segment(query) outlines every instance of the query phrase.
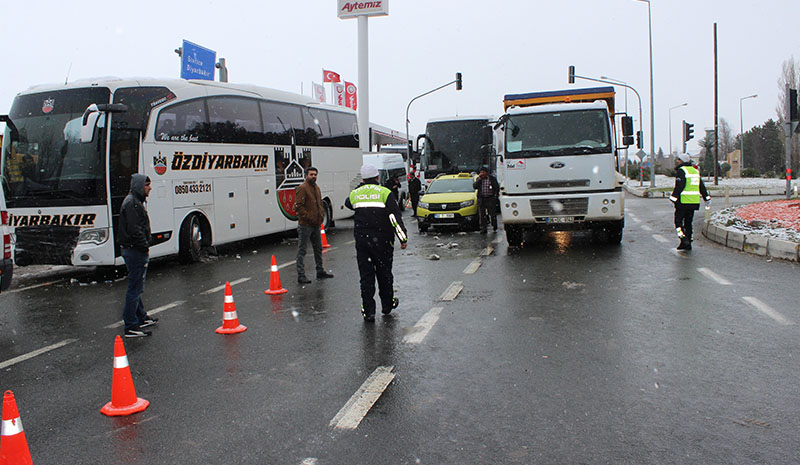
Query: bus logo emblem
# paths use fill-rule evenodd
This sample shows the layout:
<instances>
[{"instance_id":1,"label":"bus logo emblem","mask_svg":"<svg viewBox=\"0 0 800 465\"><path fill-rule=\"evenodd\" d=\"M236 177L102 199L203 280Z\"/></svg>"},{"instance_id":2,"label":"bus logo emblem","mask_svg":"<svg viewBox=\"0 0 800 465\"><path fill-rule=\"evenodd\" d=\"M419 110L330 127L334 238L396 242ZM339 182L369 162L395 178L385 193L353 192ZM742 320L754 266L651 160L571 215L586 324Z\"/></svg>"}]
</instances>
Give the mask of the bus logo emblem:
<instances>
[{"instance_id":1,"label":"bus logo emblem","mask_svg":"<svg viewBox=\"0 0 800 465\"><path fill-rule=\"evenodd\" d=\"M276 192L281 211L286 218L293 221L297 221L297 214L294 207L295 199L295 189L305 181L305 172L307 168L311 167L311 148L302 149L298 152L295 145L292 145L290 153L281 147L274 150L274 157L277 189Z\"/></svg>"},{"instance_id":2,"label":"bus logo emblem","mask_svg":"<svg viewBox=\"0 0 800 465\"><path fill-rule=\"evenodd\" d=\"M155 172L159 175L165 174L167 170L167 161L166 157L154 157L153 159Z\"/></svg>"},{"instance_id":3,"label":"bus logo emblem","mask_svg":"<svg viewBox=\"0 0 800 465\"><path fill-rule=\"evenodd\" d=\"M43 113L48 114L54 109L54 103L55 103L53 98L49 98L43 101L42 110Z\"/></svg>"}]
</instances>

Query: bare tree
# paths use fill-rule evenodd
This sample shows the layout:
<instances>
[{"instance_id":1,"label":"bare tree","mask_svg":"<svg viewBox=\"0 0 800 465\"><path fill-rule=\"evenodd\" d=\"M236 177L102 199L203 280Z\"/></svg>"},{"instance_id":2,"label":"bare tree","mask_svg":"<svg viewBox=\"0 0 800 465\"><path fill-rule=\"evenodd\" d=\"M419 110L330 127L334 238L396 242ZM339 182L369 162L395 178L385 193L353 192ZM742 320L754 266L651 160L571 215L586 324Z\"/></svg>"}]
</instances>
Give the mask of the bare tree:
<instances>
[{"instance_id":1,"label":"bare tree","mask_svg":"<svg viewBox=\"0 0 800 465\"><path fill-rule=\"evenodd\" d=\"M719 155L720 161L724 161L727 159L727 155L737 149L735 139L730 126L724 118L720 118L720 122L718 127L719 131Z\"/></svg>"}]
</instances>

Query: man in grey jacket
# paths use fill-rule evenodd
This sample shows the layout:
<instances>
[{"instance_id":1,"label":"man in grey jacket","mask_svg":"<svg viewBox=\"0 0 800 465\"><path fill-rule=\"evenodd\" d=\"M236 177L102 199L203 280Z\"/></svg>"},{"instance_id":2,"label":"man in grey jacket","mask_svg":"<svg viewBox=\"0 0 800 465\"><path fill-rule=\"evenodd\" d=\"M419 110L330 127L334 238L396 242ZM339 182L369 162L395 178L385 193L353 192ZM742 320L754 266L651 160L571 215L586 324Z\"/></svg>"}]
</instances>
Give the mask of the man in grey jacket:
<instances>
[{"instance_id":1,"label":"man in grey jacket","mask_svg":"<svg viewBox=\"0 0 800 465\"><path fill-rule=\"evenodd\" d=\"M151 332L142 330L142 328L156 324L157 318L149 317L145 311L141 297L143 292L146 273L148 265L151 236L149 217L144 204L152 188L150 178L141 174L132 174L130 192L124 200L120 211L118 233L118 241L128 272L128 282L123 313L123 318L125 326L124 336L129 338L150 336Z\"/></svg>"}]
</instances>

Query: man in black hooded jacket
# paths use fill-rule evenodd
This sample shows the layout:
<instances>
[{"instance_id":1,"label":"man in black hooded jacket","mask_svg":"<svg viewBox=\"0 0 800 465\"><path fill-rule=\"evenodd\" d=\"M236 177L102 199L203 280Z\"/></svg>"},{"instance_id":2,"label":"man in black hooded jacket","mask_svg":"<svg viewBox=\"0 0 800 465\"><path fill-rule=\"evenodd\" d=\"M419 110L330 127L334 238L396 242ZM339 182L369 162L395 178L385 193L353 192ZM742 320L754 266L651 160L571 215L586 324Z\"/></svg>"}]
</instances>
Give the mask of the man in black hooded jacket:
<instances>
[{"instance_id":1,"label":"man in black hooded jacket","mask_svg":"<svg viewBox=\"0 0 800 465\"><path fill-rule=\"evenodd\" d=\"M150 178L141 174L133 174L131 180L130 191L124 200L120 211L118 233L118 241L128 272L128 282L123 313L123 318L125 326L124 337L148 337L151 333L142 329L155 324L159 319L148 316L144 309L141 297L143 292L146 273L148 265L151 234L149 218L144 204L152 188Z\"/></svg>"}]
</instances>

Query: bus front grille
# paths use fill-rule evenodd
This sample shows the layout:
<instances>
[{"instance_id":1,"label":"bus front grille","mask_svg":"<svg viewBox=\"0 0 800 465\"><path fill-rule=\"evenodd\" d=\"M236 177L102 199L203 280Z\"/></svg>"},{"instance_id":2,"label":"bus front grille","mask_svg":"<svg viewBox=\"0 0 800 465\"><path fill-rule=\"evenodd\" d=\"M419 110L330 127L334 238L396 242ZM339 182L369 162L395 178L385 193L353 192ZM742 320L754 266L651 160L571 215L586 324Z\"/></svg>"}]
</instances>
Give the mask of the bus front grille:
<instances>
[{"instance_id":1,"label":"bus front grille","mask_svg":"<svg viewBox=\"0 0 800 465\"><path fill-rule=\"evenodd\" d=\"M530 200L532 215L536 217L567 216L587 215L588 211L588 198L584 197L578 198L544 199Z\"/></svg>"},{"instance_id":2,"label":"bus front grille","mask_svg":"<svg viewBox=\"0 0 800 465\"><path fill-rule=\"evenodd\" d=\"M16 228L15 234L16 238L15 249L15 263L20 266L35 264L58 265L71 265L72 253L77 243L80 231L79 227L35 227Z\"/></svg>"}]
</instances>

